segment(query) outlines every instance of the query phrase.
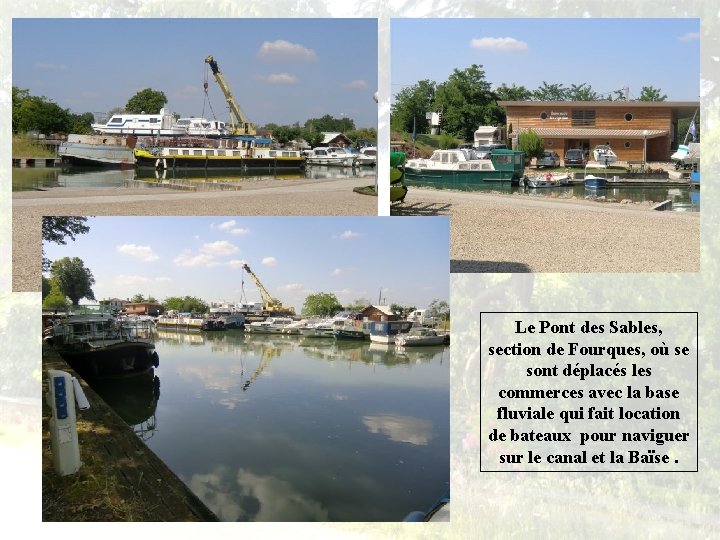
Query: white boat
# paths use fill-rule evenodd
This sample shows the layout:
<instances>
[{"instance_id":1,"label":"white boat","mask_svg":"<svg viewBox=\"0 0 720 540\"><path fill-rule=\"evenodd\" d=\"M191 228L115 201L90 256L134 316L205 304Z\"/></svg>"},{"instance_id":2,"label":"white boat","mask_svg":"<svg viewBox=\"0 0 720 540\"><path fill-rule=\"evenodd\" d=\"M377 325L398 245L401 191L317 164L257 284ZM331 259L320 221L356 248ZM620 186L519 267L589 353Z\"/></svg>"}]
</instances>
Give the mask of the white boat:
<instances>
[{"instance_id":1,"label":"white boat","mask_svg":"<svg viewBox=\"0 0 720 540\"><path fill-rule=\"evenodd\" d=\"M538 188L562 186L569 184L569 174L560 174L546 173L531 177L526 179L527 186L531 188Z\"/></svg>"},{"instance_id":2,"label":"white boat","mask_svg":"<svg viewBox=\"0 0 720 540\"><path fill-rule=\"evenodd\" d=\"M317 165L336 166L351 167L357 165L357 154L352 154L343 148L337 147L317 147L310 150L307 159L307 165Z\"/></svg>"},{"instance_id":3,"label":"white boat","mask_svg":"<svg viewBox=\"0 0 720 540\"><path fill-rule=\"evenodd\" d=\"M306 338L330 338L334 337L334 330L336 327L335 321L329 319L323 320L299 329L301 335Z\"/></svg>"},{"instance_id":4,"label":"white boat","mask_svg":"<svg viewBox=\"0 0 720 540\"><path fill-rule=\"evenodd\" d=\"M214 120L209 120L204 118L188 117L186 118L179 118L176 123L176 126L185 128L188 136L213 137L219 137L229 135L229 130L228 130L225 122Z\"/></svg>"},{"instance_id":5,"label":"white boat","mask_svg":"<svg viewBox=\"0 0 720 540\"><path fill-rule=\"evenodd\" d=\"M293 318L285 317L269 317L263 321L257 321L245 326L245 331L254 334L281 334L284 327L294 322Z\"/></svg>"},{"instance_id":6,"label":"white boat","mask_svg":"<svg viewBox=\"0 0 720 540\"><path fill-rule=\"evenodd\" d=\"M172 327L190 329L201 329L204 318L200 316L196 316L189 313L175 313L169 312L159 316L156 322L157 327Z\"/></svg>"},{"instance_id":7,"label":"white boat","mask_svg":"<svg viewBox=\"0 0 720 540\"><path fill-rule=\"evenodd\" d=\"M597 145L593 151L594 160L599 163L606 165L606 166L614 163L618 160L616 155L609 145L605 144L601 144Z\"/></svg>"},{"instance_id":8,"label":"white boat","mask_svg":"<svg viewBox=\"0 0 720 540\"><path fill-rule=\"evenodd\" d=\"M412 329L407 333L398 334L395 338L395 344L398 346L408 347L409 346L420 346L439 345L445 343L446 339L447 339L445 335L438 335L435 329L423 327L410 328Z\"/></svg>"},{"instance_id":9,"label":"white boat","mask_svg":"<svg viewBox=\"0 0 720 540\"><path fill-rule=\"evenodd\" d=\"M128 114L126 113L113 115L107 123L103 124L99 123L95 123L91 125L92 129L97 132L102 134L164 136L180 136L187 135L187 128L182 126L177 126L174 115L168 113L163 107L158 114Z\"/></svg>"},{"instance_id":10,"label":"white boat","mask_svg":"<svg viewBox=\"0 0 720 540\"><path fill-rule=\"evenodd\" d=\"M357 155L357 164L361 166L376 166L377 162L377 147L362 147Z\"/></svg>"},{"instance_id":11,"label":"white boat","mask_svg":"<svg viewBox=\"0 0 720 540\"><path fill-rule=\"evenodd\" d=\"M605 176L599 176L592 173L593 172L588 173L588 169L608 169L604 164L596 163L589 163L586 164L584 180L585 187L591 189L601 189L606 187L608 182L607 173L605 173Z\"/></svg>"}]
</instances>

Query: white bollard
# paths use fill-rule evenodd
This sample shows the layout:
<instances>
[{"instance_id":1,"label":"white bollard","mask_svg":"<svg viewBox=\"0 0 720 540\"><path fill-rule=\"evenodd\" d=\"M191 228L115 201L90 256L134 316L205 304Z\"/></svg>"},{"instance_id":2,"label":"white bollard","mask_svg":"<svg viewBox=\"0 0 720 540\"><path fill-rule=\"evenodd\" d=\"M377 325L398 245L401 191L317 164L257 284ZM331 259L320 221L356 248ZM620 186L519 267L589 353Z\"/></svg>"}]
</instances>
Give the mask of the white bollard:
<instances>
[{"instance_id":1,"label":"white bollard","mask_svg":"<svg viewBox=\"0 0 720 540\"><path fill-rule=\"evenodd\" d=\"M75 385L79 390L83 402L80 408L89 408L89 404L77 381L66 372L57 370L48 370L48 392L46 396L46 401L51 410L51 417L49 422L54 466L55 470L59 475L64 476L76 473L81 466L77 433L75 403Z\"/></svg>"}]
</instances>

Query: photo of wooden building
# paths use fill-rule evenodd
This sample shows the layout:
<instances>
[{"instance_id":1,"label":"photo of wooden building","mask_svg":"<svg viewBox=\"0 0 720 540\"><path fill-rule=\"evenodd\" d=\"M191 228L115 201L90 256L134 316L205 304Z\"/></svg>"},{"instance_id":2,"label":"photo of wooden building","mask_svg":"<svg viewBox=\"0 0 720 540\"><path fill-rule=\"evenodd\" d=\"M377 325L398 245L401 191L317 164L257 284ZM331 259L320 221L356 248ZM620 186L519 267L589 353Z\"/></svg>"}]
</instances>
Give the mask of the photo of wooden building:
<instances>
[{"instance_id":1,"label":"photo of wooden building","mask_svg":"<svg viewBox=\"0 0 720 540\"><path fill-rule=\"evenodd\" d=\"M507 111L507 131L509 142L516 148L518 135L529 129L535 130L545 141L545 149L555 151L562 157L568 149L580 148L592 159L592 151L597 145L609 144L620 161L669 161L669 157L685 139L685 133L678 133L678 120L693 117L699 107L699 102L680 102L660 101L619 101L498 101L499 105Z\"/></svg>"}]
</instances>

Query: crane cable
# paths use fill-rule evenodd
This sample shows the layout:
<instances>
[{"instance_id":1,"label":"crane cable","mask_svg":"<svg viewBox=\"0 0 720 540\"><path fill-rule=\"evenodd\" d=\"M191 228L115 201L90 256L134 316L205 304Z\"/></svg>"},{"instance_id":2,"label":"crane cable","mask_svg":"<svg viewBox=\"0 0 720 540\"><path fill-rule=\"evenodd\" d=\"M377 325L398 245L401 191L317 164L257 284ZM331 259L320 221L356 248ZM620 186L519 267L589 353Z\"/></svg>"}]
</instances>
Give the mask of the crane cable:
<instances>
[{"instance_id":1,"label":"crane cable","mask_svg":"<svg viewBox=\"0 0 720 540\"><path fill-rule=\"evenodd\" d=\"M213 120L217 120L217 118L212 107L209 97L208 90L209 86L208 81L208 63L205 66L205 73L203 86L205 95L205 100L203 104L203 112L202 116L204 119L205 105L207 103L213 116Z\"/></svg>"}]
</instances>

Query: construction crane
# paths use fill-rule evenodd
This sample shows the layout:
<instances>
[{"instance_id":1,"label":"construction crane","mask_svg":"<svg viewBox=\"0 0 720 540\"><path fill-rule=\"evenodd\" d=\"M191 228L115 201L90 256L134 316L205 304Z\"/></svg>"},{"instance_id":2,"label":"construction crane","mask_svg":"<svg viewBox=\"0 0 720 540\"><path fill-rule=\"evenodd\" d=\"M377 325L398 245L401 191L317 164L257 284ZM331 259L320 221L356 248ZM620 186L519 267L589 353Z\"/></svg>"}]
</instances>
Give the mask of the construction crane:
<instances>
[{"instance_id":1,"label":"construction crane","mask_svg":"<svg viewBox=\"0 0 720 540\"><path fill-rule=\"evenodd\" d=\"M294 307L290 306L283 306L281 302L277 299L273 298L247 264L243 264L243 270L245 270L251 278L259 290L263 300L263 313L269 315L295 315Z\"/></svg>"},{"instance_id":2,"label":"construction crane","mask_svg":"<svg viewBox=\"0 0 720 540\"><path fill-rule=\"evenodd\" d=\"M225 97L231 112L231 123L234 135L255 135L256 131L254 125L246 120L233 96L231 91L222 74L219 70L218 65L211 54L205 58L205 63L209 64L213 74Z\"/></svg>"}]
</instances>

